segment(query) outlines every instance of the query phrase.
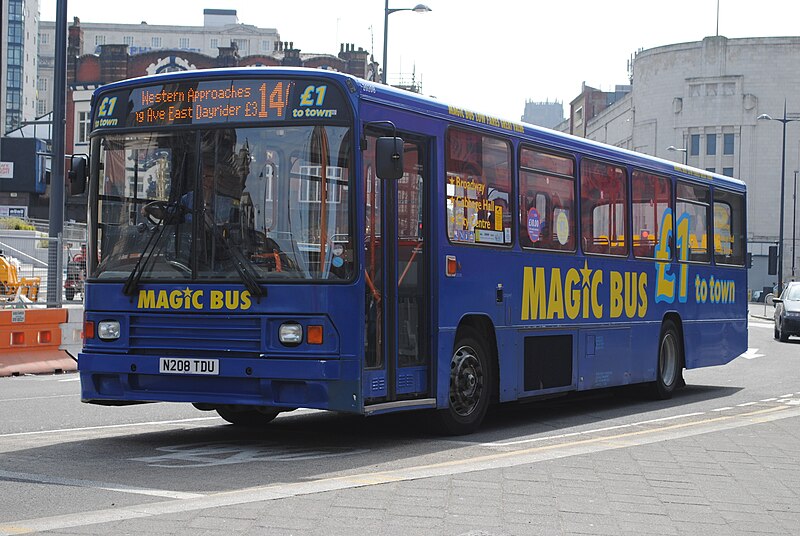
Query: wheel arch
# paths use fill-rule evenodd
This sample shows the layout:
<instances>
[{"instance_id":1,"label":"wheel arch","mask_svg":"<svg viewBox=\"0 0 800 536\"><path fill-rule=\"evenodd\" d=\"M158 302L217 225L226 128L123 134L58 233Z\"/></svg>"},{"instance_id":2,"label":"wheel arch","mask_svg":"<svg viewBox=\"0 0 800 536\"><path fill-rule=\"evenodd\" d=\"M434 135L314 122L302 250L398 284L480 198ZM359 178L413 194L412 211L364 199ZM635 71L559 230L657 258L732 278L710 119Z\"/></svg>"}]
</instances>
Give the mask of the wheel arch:
<instances>
[{"instance_id":1,"label":"wheel arch","mask_svg":"<svg viewBox=\"0 0 800 536\"><path fill-rule=\"evenodd\" d=\"M661 325L663 330L664 325L667 321L671 321L677 330L678 340L680 347L680 357L681 361L679 365L682 370L686 367L686 352L685 339L682 319L677 312L672 311L667 313L663 316Z\"/></svg>"},{"instance_id":2,"label":"wheel arch","mask_svg":"<svg viewBox=\"0 0 800 536\"><path fill-rule=\"evenodd\" d=\"M490 400L491 404L497 403L499 396L499 355L497 338L494 324L488 316L480 314L467 314L460 319L456 332L454 341L454 345L457 344L458 340L470 333L480 338L484 343L490 359L492 376Z\"/></svg>"}]
</instances>

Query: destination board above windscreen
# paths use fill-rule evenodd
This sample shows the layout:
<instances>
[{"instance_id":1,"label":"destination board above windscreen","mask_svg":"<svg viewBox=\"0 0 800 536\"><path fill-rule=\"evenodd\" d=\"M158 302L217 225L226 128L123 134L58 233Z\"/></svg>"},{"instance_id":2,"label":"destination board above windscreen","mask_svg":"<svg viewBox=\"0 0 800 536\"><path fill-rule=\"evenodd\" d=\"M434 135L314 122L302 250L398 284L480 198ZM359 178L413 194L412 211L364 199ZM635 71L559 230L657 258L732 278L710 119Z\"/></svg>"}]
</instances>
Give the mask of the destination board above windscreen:
<instances>
[{"instance_id":1,"label":"destination board above windscreen","mask_svg":"<svg viewBox=\"0 0 800 536\"><path fill-rule=\"evenodd\" d=\"M159 127L175 125L196 125L207 124L288 121L297 122L343 120L347 119L345 99L338 89L327 83L308 80L266 79L254 80L227 79L223 80L183 80L162 84L131 88L98 95L94 113L93 128L114 128Z\"/></svg>"}]
</instances>

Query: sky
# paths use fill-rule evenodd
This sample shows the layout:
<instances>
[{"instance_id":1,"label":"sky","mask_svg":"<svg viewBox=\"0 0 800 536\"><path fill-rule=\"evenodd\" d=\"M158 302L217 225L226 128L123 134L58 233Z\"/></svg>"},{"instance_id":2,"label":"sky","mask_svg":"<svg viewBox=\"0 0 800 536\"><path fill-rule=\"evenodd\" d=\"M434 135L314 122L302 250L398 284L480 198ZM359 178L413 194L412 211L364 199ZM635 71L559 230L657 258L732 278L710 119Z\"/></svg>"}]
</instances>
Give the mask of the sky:
<instances>
[{"instance_id":1,"label":"sky","mask_svg":"<svg viewBox=\"0 0 800 536\"><path fill-rule=\"evenodd\" d=\"M390 83L401 73L408 79L413 73L424 94L434 96L442 102L501 118L518 121L523 113L526 101L560 101L567 111L570 101L580 93L582 83L609 92L617 85L629 83L627 64L637 50L684 42L698 41L717 34L732 38L800 35L800 3L789 0L604 0L565 0L553 1L517 0L389 0L390 9L412 8L420 1L431 9L429 13L397 12L389 15L388 68ZM133 0L126 9L123 3L106 0L66 0L69 22L76 16L83 22L95 22L203 26L203 8L235 9L240 23L278 30L282 41L290 41L303 52L338 54L342 42L373 51L376 60L382 63L385 0L307 0L288 2L265 0ZM41 19L52 21L56 16L56 0L40 0Z\"/></svg>"}]
</instances>

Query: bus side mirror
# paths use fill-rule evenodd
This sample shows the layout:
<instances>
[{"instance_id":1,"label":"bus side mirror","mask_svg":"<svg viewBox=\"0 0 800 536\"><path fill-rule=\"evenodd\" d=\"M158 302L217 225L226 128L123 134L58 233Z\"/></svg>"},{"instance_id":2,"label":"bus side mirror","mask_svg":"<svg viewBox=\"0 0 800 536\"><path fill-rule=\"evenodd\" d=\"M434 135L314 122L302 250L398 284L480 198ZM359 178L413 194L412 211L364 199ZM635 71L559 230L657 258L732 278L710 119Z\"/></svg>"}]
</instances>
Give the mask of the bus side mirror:
<instances>
[{"instance_id":1,"label":"bus side mirror","mask_svg":"<svg viewBox=\"0 0 800 536\"><path fill-rule=\"evenodd\" d=\"M403 150L404 142L402 138L396 137L381 137L376 140L376 173L378 178L386 180L396 180L402 178L403 174Z\"/></svg>"},{"instance_id":2,"label":"bus side mirror","mask_svg":"<svg viewBox=\"0 0 800 536\"><path fill-rule=\"evenodd\" d=\"M70 195L76 195L81 194L85 192L88 178L88 155L71 155L70 169L68 173L68 177L70 182Z\"/></svg>"}]
</instances>

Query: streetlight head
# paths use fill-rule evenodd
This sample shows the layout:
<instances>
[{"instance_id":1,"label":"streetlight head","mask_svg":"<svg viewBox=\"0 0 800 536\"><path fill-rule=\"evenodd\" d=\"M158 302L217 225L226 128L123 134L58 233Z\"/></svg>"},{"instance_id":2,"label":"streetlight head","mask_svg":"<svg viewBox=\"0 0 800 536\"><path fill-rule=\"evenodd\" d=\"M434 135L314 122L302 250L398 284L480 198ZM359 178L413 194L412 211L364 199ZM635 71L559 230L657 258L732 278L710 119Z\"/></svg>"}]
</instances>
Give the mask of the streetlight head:
<instances>
[{"instance_id":1,"label":"streetlight head","mask_svg":"<svg viewBox=\"0 0 800 536\"><path fill-rule=\"evenodd\" d=\"M672 145L666 148L668 149L666 150L671 151L677 151L677 148L673 145Z\"/></svg>"},{"instance_id":2,"label":"streetlight head","mask_svg":"<svg viewBox=\"0 0 800 536\"><path fill-rule=\"evenodd\" d=\"M418 4L411 10L417 13L423 13L433 11L427 6L422 4Z\"/></svg>"},{"instance_id":3,"label":"streetlight head","mask_svg":"<svg viewBox=\"0 0 800 536\"><path fill-rule=\"evenodd\" d=\"M757 117L757 120L771 120L773 119L770 115L766 114L762 114Z\"/></svg>"}]
</instances>

